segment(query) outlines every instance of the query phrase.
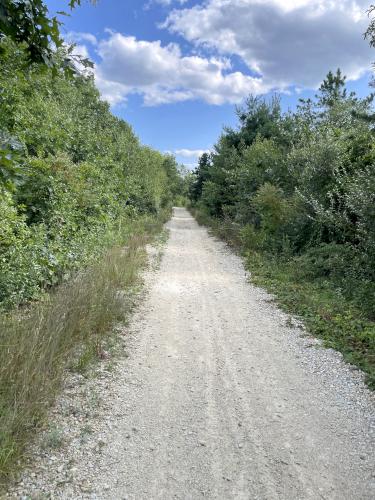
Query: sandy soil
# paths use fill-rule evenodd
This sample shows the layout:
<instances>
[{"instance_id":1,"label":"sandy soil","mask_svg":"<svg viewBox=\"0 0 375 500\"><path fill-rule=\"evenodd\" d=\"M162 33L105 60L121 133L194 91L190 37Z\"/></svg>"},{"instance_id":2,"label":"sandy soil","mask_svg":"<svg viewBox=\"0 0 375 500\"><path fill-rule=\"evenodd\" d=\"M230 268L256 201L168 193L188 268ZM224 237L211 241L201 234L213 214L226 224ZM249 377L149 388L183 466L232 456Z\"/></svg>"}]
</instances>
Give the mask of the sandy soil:
<instances>
[{"instance_id":1,"label":"sandy soil","mask_svg":"<svg viewBox=\"0 0 375 500\"><path fill-rule=\"evenodd\" d=\"M170 234L159 269L147 275L147 297L134 316L130 328L132 334L126 341L129 357L120 361L110 383L101 414L96 415L95 432L88 438L94 442L102 441L99 447L90 447L75 460L75 473L70 480L56 482L53 475L55 465L50 463L48 488L34 485L34 494L43 491L55 498L137 499L339 499L370 499L375 497L374 484L373 396L364 386L362 374L343 362L339 353L321 348L320 342L309 337L297 324L290 326L290 319L273 304L266 293L250 284L240 258L236 256L222 243L209 236L184 209L176 209L168 226ZM74 446L64 450L74 462ZM23 485L29 484L24 476Z\"/></svg>"}]
</instances>

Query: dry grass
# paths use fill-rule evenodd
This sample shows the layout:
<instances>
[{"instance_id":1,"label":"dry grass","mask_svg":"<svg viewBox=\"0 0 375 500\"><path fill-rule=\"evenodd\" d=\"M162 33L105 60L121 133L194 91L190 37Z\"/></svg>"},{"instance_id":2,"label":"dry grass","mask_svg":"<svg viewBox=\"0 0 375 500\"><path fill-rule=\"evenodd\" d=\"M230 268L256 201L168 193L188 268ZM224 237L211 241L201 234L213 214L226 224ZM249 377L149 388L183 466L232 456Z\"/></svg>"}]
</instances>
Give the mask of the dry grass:
<instances>
[{"instance_id":1,"label":"dry grass","mask_svg":"<svg viewBox=\"0 0 375 500\"><path fill-rule=\"evenodd\" d=\"M132 291L137 284L140 269L146 262L145 245L156 232L161 229L161 223L148 221L136 225L128 234L133 232L132 236L127 237L126 246L119 246L111 249L98 262L79 274L72 280L60 286L40 302L31 306L26 310L14 312L0 317L0 478L4 483L22 454L25 445L40 423L60 386L64 372L68 367L81 370L96 357L101 356L103 343L111 330L111 326L117 321L124 319L132 305Z\"/></svg>"}]
</instances>

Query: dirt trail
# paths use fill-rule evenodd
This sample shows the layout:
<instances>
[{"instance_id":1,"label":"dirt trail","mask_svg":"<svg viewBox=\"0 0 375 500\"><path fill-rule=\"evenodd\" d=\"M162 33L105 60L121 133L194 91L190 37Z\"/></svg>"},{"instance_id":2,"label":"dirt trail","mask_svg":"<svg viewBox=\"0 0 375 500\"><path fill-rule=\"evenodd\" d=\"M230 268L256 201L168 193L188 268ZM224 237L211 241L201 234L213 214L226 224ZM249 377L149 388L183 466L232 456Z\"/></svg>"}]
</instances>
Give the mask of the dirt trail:
<instances>
[{"instance_id":1,"label":"dirt trail","mask_svg":"<svg viewBox=\"0 0 375 500\"><path fill-rule=\"evenodd\" d=\"M308 337L297 327L286 326L287 316L271 303L267 294L249 284L241 260L199 226L184 209L176 209L169 225L170 235L159 270L150 275L147 298L132 320L132 334L128 344L129 358L121 362L107 407L110 424L100 456L95 461L89 490L78 490L74 484L68 484L55 492L55 497L113 499L285 499L374 499L374 442L371 437L372 396L363 384L361 375L343 363L336 352L319 348L319 343ZM88 454L76 466L83 471L89 470L92 455Z\"/></svg>"}]
</instances>

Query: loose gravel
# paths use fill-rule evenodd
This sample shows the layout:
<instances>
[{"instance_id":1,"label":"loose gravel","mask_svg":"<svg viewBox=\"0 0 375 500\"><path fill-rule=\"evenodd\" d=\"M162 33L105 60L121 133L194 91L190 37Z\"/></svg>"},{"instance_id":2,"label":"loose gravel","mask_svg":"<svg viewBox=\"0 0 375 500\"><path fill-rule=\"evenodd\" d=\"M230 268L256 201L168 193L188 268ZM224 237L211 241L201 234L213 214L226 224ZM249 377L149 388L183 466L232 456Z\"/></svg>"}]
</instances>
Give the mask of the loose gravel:
<instances>
[{"instance_id":1,"label":"loose gravel","mask_svg":"<svg viewBox=\"0 0 375 500\"><path fill-rule=\"evenodd\" d=\"M169 225L170 236L159 268L146 272L146 293L129 326L119 331L118 352L116 364L110 355L97 366L91 379L69 373L62 394L52 411L47 429L38 437L28 453L28 461L19 481L10 488L6 498L41 499L47 498L76 499L289 499L375 499L374 422L374 395L365 387L363 374L343 361L339 353L322 347L321 343L307 334L298 320L280 311L266 292L251 285L241 260L222 243L209 236L184 209L176 209Z\"/></svg>"}]
</instances>

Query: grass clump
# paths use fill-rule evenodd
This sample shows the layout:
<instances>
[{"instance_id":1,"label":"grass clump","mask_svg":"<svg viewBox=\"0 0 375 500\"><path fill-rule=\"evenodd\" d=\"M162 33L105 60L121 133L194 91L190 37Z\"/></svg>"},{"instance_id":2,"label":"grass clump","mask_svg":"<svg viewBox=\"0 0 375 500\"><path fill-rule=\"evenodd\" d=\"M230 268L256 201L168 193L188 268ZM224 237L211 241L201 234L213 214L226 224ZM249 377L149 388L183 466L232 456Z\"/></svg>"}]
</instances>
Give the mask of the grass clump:
<instances>
[{"instance_id":1,"label":"grass clump","mask_svg":"<svg viewBox=\"0 0 375 500\"><path fill-rule=\"evenodd\" d=\"M94 359L102 356L104 343L110 334L112 326L126 317L133 305L132 293L139 282L139 272L146 261L145 245L161 229L163 220L144 216L122 228L118 243L94 263L71 279L44 296L43 300L20 310L1 314L0 319L0 476L3 484L22 455L26 443L36 430L60 387L64 372L69 366L83 372ZM51 435L51 443L58 442L55 434Z\"/></svg>"},{"instance_id":2,"label":"grass clump","mask_svg":"<svg viewBox=\"0 0 375 500\"><path fill-rule=\"evenodd\" d=\"M52 449L57 450L55 449L59 449L63 446L64 440L63 434L60 429L56 427L52 427L48 432L45 437L42 444L42 448L45 450Z\"/></svg>"}]
</instances>

